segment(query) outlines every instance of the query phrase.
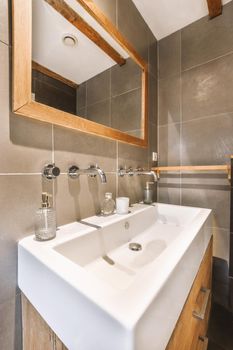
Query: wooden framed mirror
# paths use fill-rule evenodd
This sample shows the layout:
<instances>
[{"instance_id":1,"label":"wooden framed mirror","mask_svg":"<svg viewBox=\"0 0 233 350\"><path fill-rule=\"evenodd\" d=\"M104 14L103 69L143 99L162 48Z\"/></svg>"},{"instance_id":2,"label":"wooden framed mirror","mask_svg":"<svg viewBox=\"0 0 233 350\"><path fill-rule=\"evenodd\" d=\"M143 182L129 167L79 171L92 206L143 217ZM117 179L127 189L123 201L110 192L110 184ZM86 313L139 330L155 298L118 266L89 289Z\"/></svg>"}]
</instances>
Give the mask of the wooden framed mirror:
<instances>
[{"instance_id":1,"label":"wooden framed mirror","mask_svg":"<svg viewBox=\"0 0 233 350\"><path fill-rule=\"evenodd\" d=\"M12 0L13 22L13 110L16 114L60 126L144 147L148 145L147 115L148 93L148 77L147 64L118 30L92 0ZM104 88L100 82L105 81ZM51 94L55 91L55 97Z\"/></svg>"}]
</instances>

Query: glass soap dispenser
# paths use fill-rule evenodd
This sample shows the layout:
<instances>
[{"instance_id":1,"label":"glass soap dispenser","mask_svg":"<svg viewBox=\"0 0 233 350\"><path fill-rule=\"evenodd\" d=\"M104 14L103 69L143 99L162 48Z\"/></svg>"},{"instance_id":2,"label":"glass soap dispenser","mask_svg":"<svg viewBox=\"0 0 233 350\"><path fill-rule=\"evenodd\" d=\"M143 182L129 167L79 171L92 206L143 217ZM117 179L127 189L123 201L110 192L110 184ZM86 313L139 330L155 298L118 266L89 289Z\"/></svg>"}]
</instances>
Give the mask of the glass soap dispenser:
<instances>
[{"instance_id":1,"label":"glass soap dispenser","mask_svg":"<svg viewBox=\"0 0 233 350\"><path fill-rule=\"evenodd\" d=\"M103 216L107 216L113 214L115 209L115 202L112 198L112 193L108 192L106 192L105 195L105 197L103 201L101 209L101 213Z\"/></svg>"},{"instance_id":2,"label":"glass soap dispenser","mask_svg":"<svg viewBox=\"0 0 233 350\"><path fill-rule=\"evenodd\" d=\"M40 208L36 211L35 220L35 234L36 240L40 241L44 241L49 240L55 238L56 234L56 213L54 209L50 205L49 201L49 197L52 197L47 192L43 192L42 195L42 203L41 208Z\"/></svg>"}]
</instances>

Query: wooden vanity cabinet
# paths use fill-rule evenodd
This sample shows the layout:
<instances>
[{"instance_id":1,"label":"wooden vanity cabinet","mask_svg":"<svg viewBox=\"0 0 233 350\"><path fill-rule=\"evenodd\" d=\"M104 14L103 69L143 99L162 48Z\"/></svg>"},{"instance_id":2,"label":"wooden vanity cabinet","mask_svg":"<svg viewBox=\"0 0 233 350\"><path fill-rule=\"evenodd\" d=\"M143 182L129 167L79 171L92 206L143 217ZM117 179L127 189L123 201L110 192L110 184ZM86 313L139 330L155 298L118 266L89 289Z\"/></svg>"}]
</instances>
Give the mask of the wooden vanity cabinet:
<instances>
[{"instance_id":1,"label":"wooden vanity cabinet","mask_svg":"<svg viewBox=\"0 0 233 350\"><path fill-rule=\"evenodd\" d=\"M206 350L208 345L208 340L206 337L211 301L210 295L212 268L212 240L211 240L201 264L197 275L195 279L183 309L170 340L165 350ZM22 297L23 321L23 350L68 350L35 309L24 295ZM193 311L198 314L203 312L203 319L199 319L193 315Z\"/></svg>"},{"instance_id":2,"label":"wooden vanity cabinet","mask_svg":"<svg viewBox=\"0 0 233 350\"><path fill-rule=\"evenodd\" d=\"M165 350L206 350L208 345L208 339L206 336L208 325L211 303L211 295L212 263L212 238L211 240L205 254L196 277L193 284L175 328L168 344Z\"/></svg>"},{"instance_id":3,"label":"wooden vanity cabinet","mask_svg":"<svg viewBox=\"0 0 233 350\"><path fill-rule=\"evenodd\" d=\"M47 324L37 311L27 299L23 294L22 297L23 329L23 350L68 350L61 341Z\"/></svg>"}]
</instances>

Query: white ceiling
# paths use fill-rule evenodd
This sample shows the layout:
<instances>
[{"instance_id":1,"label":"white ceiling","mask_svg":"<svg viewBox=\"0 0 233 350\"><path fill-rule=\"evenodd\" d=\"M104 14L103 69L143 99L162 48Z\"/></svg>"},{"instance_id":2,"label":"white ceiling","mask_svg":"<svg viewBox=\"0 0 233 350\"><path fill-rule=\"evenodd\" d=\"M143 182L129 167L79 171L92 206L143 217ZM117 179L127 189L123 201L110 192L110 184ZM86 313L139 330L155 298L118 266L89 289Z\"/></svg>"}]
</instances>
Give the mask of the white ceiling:
<instances>
[{"instance_id":1,"label":"white ceiling","mask_svg":"<svg viewBox=\"0 0 233 350\"><path fill-rule=\"evenodd\" d=\"M157 39L159 40L173 33L191 23L207 15L208 13L207 0L141 0L132 0ZM222 3L225 4L232 0L222 0Z\"/></svg>"},{"instance_id":2,"label":"white ceiling","mask_svg":"<svg viewBox=\"0 0 233 350\"><path fill-rule=\"evenodd\" d=\"M64 77L78 84L86 81L116 64L115 62L96 45L77 29L68 21L43 0L36 0L32 1L33 7L32 26L33 30L32 41L32 59L43 66ZM113 46L125 59L129 56L96 21L80 6L76 0L66 0L67 4L70 6L79 14L95 29L99 32L101 36ZM63 36L68 33L76 36L79 44L73 47L65 46L62 40Z\"/></svg>"}]
</instances>

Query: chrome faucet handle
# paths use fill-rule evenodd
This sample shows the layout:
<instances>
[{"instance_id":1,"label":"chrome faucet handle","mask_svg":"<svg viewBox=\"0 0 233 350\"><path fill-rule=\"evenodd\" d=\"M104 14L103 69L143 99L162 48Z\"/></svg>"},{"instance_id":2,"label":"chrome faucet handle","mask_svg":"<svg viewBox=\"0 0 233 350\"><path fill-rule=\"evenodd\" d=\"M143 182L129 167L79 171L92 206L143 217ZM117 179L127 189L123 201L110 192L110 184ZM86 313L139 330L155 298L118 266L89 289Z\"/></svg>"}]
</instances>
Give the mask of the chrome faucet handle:
<instances>
[{"instance_id":1,"label":"chrome faucet handle","mask_svg":"<svg viewBox=\"0 0 233 350\"><path fill-rule=\"evenodd\" d=\"M97 164L95 165L91 165L87 168L91 170L100 169ZM88 177L94 178L98 175L94 173L92 174L88 174Z\"/></svg>"},{"instance_id":2,"label":"chrome faucet handle","mask_svg":"<svg viewBox=\"0 0 233 350\"><path fill-rule=\"evenodd\" d=\"M134 171L132 167L129 167L127 171L127 173L129 176L133 176L134 175Z\"/></svg>"},{"instance_id":3,"label":"chrome faucet handle","mask_svg":"<svg viewBox=\"0 0 233 350\"><path fill-rule=\"evenodd\" d=\"M43 169L42 170L42 176L46 177L48 180L52 180L56 178L60 175L60 170L56 165L55 167L55 163L51 163L53 164L49 164L45 165Z\"/></svg>"},{"instance_id":4,"label":"chrome faucet handle","mask_svg":"<svg viewBox=\"0 0 233 350\"><path fill-rule=\"evenodd\" d=\"M74 179L79 177L79 173L78 175L77 172L79 169L80 168L75 165L72 165L68 170L68 176L73 179Z\"/></svg>"},{"instance_id":5,"label":"chrome faucet handle","mask_svg":"<svg viewBox=\"0 0 233 350\"><path fill-rule=\"evenodd\" d=\"M137 167L135 170L135 174L139 176L143 174L142 173L144 170L145 169L141 167Z\"/></svg>"},{"instance_id":6,"label":"chrome faucet handle","mask_svg":"<svg viewBox=\"0 0 233 350\"><path fill-rule=\"evenodd\" d=\"M126 170L122 167L121 166L118 170L118 174L120 177L124 177L125 173L126 175Z\"/></svg>"}]
</instances>

